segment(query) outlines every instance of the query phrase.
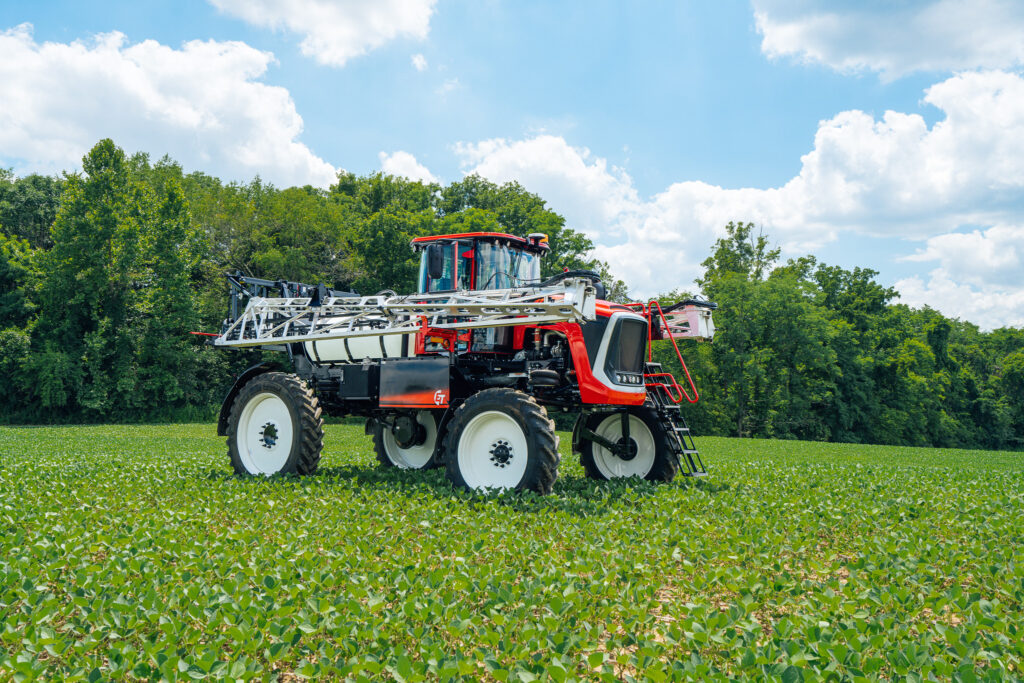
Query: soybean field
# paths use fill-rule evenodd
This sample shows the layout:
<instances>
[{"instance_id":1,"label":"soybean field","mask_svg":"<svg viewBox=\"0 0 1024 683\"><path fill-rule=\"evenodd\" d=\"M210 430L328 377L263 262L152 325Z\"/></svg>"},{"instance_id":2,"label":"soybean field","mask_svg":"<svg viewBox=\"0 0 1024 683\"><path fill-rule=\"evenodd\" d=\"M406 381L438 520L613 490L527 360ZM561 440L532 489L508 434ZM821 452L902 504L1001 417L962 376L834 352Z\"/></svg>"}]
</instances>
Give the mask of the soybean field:
<instances>
[{"instance_id":1,"label":"soybean field","mask_svg":"<svg viewBox=\"0 0 1024 683\"><path fill-rule=\"evenodd\" d=\"M379 468L360 426L328 425L320 472L308 478L241 479L232 475L224 444L212 425L0 428L0 680L397 680L567 681L572 680L1001 680L1019 678L1024 656L1024 454L719 438L696 439L712 476L663 484L588 481L562 433L560 475L551 496L468 494L452 489L441 470L410 472Z\"/></svg>"}]
</instances>

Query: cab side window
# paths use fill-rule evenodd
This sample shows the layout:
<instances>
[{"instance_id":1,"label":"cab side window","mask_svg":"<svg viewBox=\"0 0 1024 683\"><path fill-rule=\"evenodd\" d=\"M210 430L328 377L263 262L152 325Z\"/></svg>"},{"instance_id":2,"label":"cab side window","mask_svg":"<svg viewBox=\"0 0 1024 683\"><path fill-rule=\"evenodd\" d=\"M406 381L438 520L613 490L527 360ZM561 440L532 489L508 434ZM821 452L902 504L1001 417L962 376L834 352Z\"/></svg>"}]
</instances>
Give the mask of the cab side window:
<instances>
[{"instance_id":1,"label":"cab side window","mask_svg":"<svg viewBox=\"0 0 1024 683\"><path fill-rule=\"evenodd\" d=\"M428 271L428 257L426 248L422 251L419 275L419 293L451 291L455 289L455 255L454 244L442 244L443 262L442 276L438 278L430 278Z\"/></svg>"},{"instance_id":2,"label":"cab side window","mask_svg":"<svg viewBox=\"0 0 1024 683\"><path fill-rule=\"evenodd\" d=\"M430 292L439 292L450 291L454 289L454 269L453 249L450 245L445 248L444 268L442 276L439 278L431 280L430 287Z\"/></svg>"},{"instance_id":3,"label":"cab side window","mask_svg":"<svg viewBox=\"0 0 1024 683\"><path fill-rule=\"evenodd\" d=\"M471 243L458 243L456 247L459 253L458 268L458 289L463 290L469 290L473 288L472 275L473 277L473 247Z\"/></svg>"}]
</instances>

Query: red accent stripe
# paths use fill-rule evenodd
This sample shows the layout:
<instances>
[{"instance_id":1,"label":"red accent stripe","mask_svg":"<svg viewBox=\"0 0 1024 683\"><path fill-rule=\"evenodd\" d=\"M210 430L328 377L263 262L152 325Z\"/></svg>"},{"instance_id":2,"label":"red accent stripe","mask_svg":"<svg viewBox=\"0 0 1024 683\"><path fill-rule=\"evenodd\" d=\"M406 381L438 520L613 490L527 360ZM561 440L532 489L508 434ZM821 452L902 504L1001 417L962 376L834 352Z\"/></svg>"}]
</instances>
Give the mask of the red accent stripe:
<instances>
[{"instance_id":1,"label":"red accent stripe","mask_svg":"<svg viewBox=\"0 0 1024 683\"><path fill-rule=\"evenodd\" d=\"M383 408L409 408L432 409L448 408L448 404L437 405L432 403L428 404L404 403L388 403L380 402L379 406Z\"/></svg>"},{"instance_id":2,"label":"red accent stripe","mask_svg":"<svg viewBox=\"0 0 1024 683\"><path fill-rule=\"evenodd\" d=\"M544 242L537 244L531 243L528 239L506 233L490 232L469 232L465 233L449 234L417 237L411 240L411 244L422 244L439 240L451 240L463 238L488 237L507 240L527 247L531 247L543 251L548 251L550 247L549 243Z\"/></svg>"},{"instance_id":3,"label":"red accent stripe","mask_svg":"<svg viewBox=\"0 0 1024 683\"><path fill-rule=\"evenodd\" d=\"M408 407L431 408L443 408L448 406L449 402L449 390L428 390L430 391L423 391L389 395L380 397L379 404L382 407ZM442 391L442 402L438 404L435 400L438 391Z\"/></svg>"}]
</instances>

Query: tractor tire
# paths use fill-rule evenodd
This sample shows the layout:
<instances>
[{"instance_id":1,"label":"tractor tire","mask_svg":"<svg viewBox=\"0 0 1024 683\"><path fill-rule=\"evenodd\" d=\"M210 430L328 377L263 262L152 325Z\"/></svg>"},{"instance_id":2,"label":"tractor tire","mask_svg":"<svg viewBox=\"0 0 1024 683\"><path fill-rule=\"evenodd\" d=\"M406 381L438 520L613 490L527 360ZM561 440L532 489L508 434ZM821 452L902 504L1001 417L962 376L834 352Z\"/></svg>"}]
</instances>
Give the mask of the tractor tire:
<instances>
[{"instance_id":1,"label":"tractor tire","mask_svg":"<svg viewBox=\"0 0 1024 683\"><path fill-rule=\"evenodd\" d=\"M415 415L416 422L424 429L424 441L403 449L389 427L378 420L374 420L372 430L374 447L377 459L381 466L415 470L432 468L438 466L434 457L438 431L438 411L420 410Z\"/></svg>"},{"instance_id":2,"label":"tractor tire","mask_svg":"<svg viewBox=\"0 0 1024 683\"><path fill-rule=\"evenodd\" d=\"M228 447L231 464L236 474L248 476L286 474L309 475L315 472L319 464L323 441L323 421L318 399L305 383L294 374L271 372L258 375L243 386L232 404L228 422Z\"/></svg>"},{"instance_id":3,"label":"tractor tire","mask_svg":"<svg viewBox=\"0 0 1024 683\"><path fill-rule=\"evenodd\" d=\"M444 449L448 478L454 486L470 490L530 490L542 495L550 494L557 475L559 456L553 422L548 418L546 410L527 394L508 388L494 388L481 391L467 399L454 413L445 436Z\"/></svg>"},{"instance_id":4,"label":"tractor tire","mask_svg":"<svg viewBox=\"0 0 1024 683\"><path fill-rule=\"evenodd\" d=\"M625 459L601 445L584 438L580 438L580 460L588 478L600 480L607 480L631 477L637 477L652 481L669 482L676 476L679 465L671 445L671 436L666 432L655 411L649 408L639 407L629 409L629 423L630 439L635 447L635 454ZM594 413L580 417L586 428L613 442L619 442L622 438L621 412L609 413Z\"/></svg>"}]
</instances>

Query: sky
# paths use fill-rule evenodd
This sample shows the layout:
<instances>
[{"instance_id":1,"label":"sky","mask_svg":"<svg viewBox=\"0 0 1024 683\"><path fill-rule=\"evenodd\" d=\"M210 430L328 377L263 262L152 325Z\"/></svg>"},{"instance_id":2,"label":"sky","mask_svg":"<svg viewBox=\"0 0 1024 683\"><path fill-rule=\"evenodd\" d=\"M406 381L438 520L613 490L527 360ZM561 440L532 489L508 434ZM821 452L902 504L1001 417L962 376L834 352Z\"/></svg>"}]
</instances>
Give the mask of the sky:
<instances>
[{"instance_id":1,"label":"sky","mask_svg":"<svg viewBox=\"0 0 1024 683\"><path fill-rule=\"evenodd\" d=\"M106 136L131 153L168 154L186 168L244 182L258 175L280 187L309 184L327 188L341 169L363 175L378 171L446 184L476 172L498 183L517 180L594 241L595 251L638 297L693 287L703 261L729 221L753 222L787 258L813 253L824 263L872 268L912 306L926 305L989 329L1024 324L1024 4L1016 0L838 1L791 0L606 2L602 0L166 0L90 2L0 0L0 165L20 175L78 170L85 151Z\"/></svg>"}]
</instances>

